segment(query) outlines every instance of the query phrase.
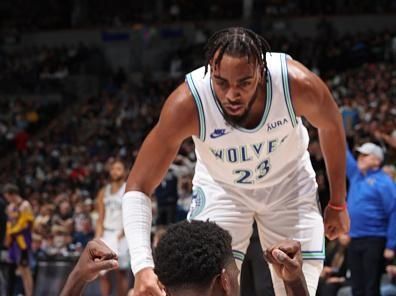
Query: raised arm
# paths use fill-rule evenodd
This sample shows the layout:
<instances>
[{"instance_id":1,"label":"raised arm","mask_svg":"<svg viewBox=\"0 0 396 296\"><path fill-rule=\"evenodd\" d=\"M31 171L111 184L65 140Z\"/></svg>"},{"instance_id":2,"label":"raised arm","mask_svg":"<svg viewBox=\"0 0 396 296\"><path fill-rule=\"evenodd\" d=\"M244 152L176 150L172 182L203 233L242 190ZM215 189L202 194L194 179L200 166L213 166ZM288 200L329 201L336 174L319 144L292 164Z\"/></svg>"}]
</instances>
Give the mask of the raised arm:
<instances>
[{"instance_id":1,"label":"raised arm","mask_svg":"<svg viewBox=\"0 0 396 296\"><path fill-rule=\"evenodd\" d=\"M127 180L126 192L123 198L123 218L124 230L131 256L131 264L135 277L134 296L152 295L157 296L164 294L153 271L154 266L150 243L150 236L152 220L150 196L163 178L176 155L182 142L188 137L198 134L199 125L196 106L187 85L183 82L169 97L164 105L158 122L145 140L139 152L136 160Z\"/></svg>"},{"instance_id":2,"label":"raised arm","mask_svg":"<svg viewBox=\"0 0 396 296\"><path fill-rule=\"evenodd\" d=\"M346 142L341 115L335 102L329 90L325 84L320 78L296 61L288 60L289 72L289 76L291 83L292 99L297 115L305 117L318 131L321 148L323 153L330 185L330 198L329 205L325 211L325 230L326 234L329 239L334 239L343 233L349 231L349 218L345 207L346 189Z\"/></svg>"}]
</instances>

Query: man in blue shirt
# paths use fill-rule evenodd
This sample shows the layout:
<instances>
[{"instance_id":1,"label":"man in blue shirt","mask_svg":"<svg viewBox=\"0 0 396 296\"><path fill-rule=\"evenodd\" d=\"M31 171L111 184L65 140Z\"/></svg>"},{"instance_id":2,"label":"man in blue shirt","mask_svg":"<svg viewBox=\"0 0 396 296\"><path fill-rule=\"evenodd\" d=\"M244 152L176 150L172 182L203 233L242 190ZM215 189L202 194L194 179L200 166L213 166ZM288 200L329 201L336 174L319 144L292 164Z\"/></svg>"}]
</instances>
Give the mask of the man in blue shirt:
<instances>
[{"instance_id":1,"label":"man in blue shirt","mask_svg":"<svg viewBox=\"0 0 396 296\"><path fill-rule=\"evenodd\" d=\"M351 241L349 249L349 266L351 271L352 289L354 296L358 296L362 295L371 296L379 295L380 278L384 267L384 259L393 259L396 246L396 187L390 177L381 170L381 166L384 156L382 149L378 146L372 143L366 143L356 149L359 153L357 161L348 149L347 154L347 176L349 180L350 186L348 194L348 207L351 223L350 231Z\"/></svg>"}]
</instances>

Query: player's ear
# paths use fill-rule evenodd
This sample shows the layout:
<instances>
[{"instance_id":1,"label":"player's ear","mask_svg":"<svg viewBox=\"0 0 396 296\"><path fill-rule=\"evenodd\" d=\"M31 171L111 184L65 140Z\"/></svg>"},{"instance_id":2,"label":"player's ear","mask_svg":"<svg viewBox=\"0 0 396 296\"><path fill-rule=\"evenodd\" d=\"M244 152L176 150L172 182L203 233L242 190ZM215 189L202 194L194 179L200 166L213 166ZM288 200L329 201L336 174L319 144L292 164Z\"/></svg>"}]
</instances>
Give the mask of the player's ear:
<instances>
[{"instance_id":1,"label":"player's ear","mask_svg":"<svg viewBox=\"0 0 396 296\"><path fill-rule=\"evenodd\" d=\"M220 279L221 287L224 292L224 295L232 295L232 288L231 279L229 273L225 270L227 269L223 268L221 273L220 275Z\"/></svg>"},{"instance_id":2,"label":"player's ear","mask_svg":"<svg viewBox=\"0 0 396 296\"><path fill-rule=\"evenodd\" d=\"M210 72L210 74L212 74L214 70L215 64L214 63L214 59L213 58L209 60Z\"/></svg>"},{"instance_id":3,"label":"player's ear","mask_svg":"<svg viewBox=\"0 0 396 296\"><path fill-rule=\"evenodd\" d=\"M265 69L264 65L260 64L259 64L257 68L259 73L258 72L259 77L259 81L261 81L265 82L264 76L265 74Z\"/></svg>"}]
</instances>

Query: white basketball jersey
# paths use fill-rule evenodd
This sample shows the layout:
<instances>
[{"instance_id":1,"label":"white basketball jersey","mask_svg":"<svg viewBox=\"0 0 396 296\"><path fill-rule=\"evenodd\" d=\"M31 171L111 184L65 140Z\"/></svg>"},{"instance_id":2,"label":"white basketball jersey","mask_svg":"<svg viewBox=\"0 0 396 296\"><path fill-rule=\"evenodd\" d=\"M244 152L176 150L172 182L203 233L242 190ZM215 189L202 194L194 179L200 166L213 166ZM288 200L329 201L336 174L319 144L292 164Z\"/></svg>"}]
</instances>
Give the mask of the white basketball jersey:
<instances>
[{"instance_id":1,"label":"white basketball jersey","mask_svg":"<svg viewBox=\"0 0 396 296\"><path fill-rule=\"evenodd\" d=\"M126 182L124 183L117 192L113 193L111 191L111 184L106 185L104 191L104 205L105 211L104 224L104 228L108 230L123 230L122 215L122 197L125 191Z\"/></svg>"},{"instance_id":2,"label":"white basketball jersey","mask_svg":"<svg viewBox=\"0 0 396 296\"><path fill-rule=\"evenodd\" d=\"M235 185L242 188L252 189L273 186L283 181L293 173L299 171L299 180L304 179L316 187L314 171L312 167L307 149L309 141L308 133L300 118L295 115L291 101L286 60L288 56L282 53L267 53L266 59L269 72L267 77L265 109L261 120L257 127L250 129L232 126L225 121L221 108L215 96L210 77L210 71L204 75L204 66L186 75L186 81L194 98L198 110L200 129L199 137L193 136L197 158L196 170L194 180L206 180Z\"/></svg>"}]
</instances>

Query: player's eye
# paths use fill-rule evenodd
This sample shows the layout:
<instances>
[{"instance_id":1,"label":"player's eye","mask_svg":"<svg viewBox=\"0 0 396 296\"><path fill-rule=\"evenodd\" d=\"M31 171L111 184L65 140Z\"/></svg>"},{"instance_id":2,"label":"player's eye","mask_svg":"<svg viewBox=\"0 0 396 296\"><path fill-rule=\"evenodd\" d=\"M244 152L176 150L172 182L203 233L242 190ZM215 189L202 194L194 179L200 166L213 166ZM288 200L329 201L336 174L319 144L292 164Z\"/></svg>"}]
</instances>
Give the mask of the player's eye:
<instances>
[{"instance_id":1,"label":"player's eye","mask_svg":"<svg viewBox=\"0 0 396 296\"><path fill-rule=\"evenodd\" d=\"M216 80L216 84L221 87L226 87L227 86L227 82L223 80Z\"/></svg>"},{"instance_id":2,"label":"player's eye","mask_svg":"<svg viewBox=\"0 0 396 296\"><path fill-rule=\"evenodd\" d=\"M251 85L251 81L245 81L239 84L241 85L239 86L243 87L247 87Z\"/></svg>"}]
</instances>

